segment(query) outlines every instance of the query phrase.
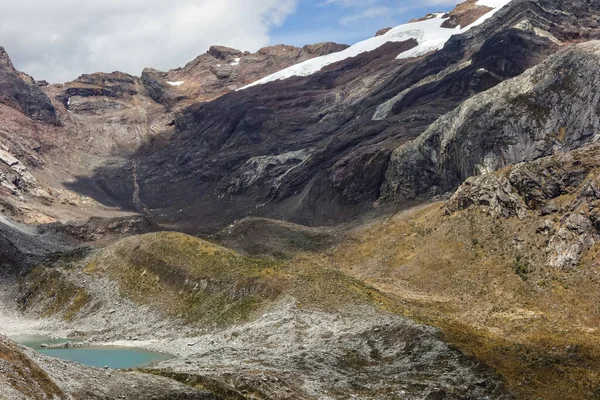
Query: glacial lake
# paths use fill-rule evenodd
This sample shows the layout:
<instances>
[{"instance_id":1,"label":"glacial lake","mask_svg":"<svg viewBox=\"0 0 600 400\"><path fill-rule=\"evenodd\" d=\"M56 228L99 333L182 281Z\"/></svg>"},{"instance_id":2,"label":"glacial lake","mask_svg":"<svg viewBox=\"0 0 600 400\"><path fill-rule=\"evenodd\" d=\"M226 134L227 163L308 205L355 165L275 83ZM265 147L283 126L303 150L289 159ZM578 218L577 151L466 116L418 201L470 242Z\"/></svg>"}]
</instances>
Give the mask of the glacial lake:
<instances>
[{"instance_id":1,"label":"glacial lake","mask_svg":"<svg viewBox=\"0 0 600 400\"><path fill-rule=\"evenodd\" d=\"M132 348L108 347L83 347L50 349L41 347L42 344L62 344L70 341L65 339L55 339L40 337L24 336L18 337L12 337L12 340L22 344L50 357L72 361L88 366L101 368L106 366L113 369L126 369L146 366L155 362L162 361L172 358L172 356L166 354L139 349Z\"/></svg>"}]
</instances>

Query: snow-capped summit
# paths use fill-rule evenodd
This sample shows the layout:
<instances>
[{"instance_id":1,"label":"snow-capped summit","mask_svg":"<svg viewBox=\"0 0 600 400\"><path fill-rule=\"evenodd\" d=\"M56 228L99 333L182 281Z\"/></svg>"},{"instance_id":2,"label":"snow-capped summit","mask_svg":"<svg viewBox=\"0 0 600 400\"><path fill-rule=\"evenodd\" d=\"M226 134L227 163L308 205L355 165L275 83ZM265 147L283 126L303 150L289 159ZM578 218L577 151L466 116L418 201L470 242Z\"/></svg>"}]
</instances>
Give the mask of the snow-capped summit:
<instances>
[{"instance_id":1,"label":"snow-capped summit","mask_svg":"<svg viewBox=\"0 0 600 400\"><path fill-rule=\"evenodd\" d=\"M453 13L443 13L431 14L436 17L426 18L398 26L381 35L360 42L342 51L315 58L279 71L242 88L241 90L254 86L278 80L286 79L295 76L308 76L331 64L356 56L362 53L374 50L389 42L399 42L414 39L418 42L417 46L398 55L398 59L417 57L442 48L452 35L464 33L473 27L479 25L492 16L497 11L513 0L467 0L459 5L453 12L478 9L482 15L476 14L477 18L473 21L467 21L468 25L463 26L447 27L447 22Z\"/></svg>"}]
</instances>

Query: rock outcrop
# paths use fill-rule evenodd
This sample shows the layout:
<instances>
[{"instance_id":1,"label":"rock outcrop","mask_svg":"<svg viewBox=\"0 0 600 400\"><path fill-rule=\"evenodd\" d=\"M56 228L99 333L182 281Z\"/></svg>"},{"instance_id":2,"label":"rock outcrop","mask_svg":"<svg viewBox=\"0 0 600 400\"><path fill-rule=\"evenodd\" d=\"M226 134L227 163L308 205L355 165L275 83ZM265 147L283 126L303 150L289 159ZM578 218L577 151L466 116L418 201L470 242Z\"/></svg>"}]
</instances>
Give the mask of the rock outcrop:
<instances>
[{"instance_id":1,"label":"rock outcrop","mask_svg":"<svg viewBox=\"0 0 600 400\"><path fill-rule=\"evenodd\" d=\"M56 111L48 98L38 86L32 78L24 74L18 72L14 67L11 60L3 47L0 47L0 103L16 108L31 118L45 123L52 124L58 123Z\"/></svg>"},{"instance_id":2,"label":"rock outcrop","mask_svg":"<svg viewBox=\"0 0 600 400\"><path fill-rule=\"evenodd\" d=\"M477 5L477 0L468 0L462 3L461 3L451 12L445 15L449 18L441 25L443 27L452 29L458 27L464 27L469 25L488 12L492 10L490 7Z\"/></svg>"},{"instance_id":3,"label":"rock outcrop","mask_svg":"<svg viewBox=\"0 0 600 400\"><path fill-rule=\"evenodd\" d=\"M400 201L408 199L425 198L453 190L469 177L497 170L509 165L532 160L558 152L574 149L599 139L600 115L598 111L600 104L598 80L600 56L600 42L595 41L570 47L549 58L546 62L514 79L505 82L492 89L463 102L457 109L442 117L415 141L396 150L392 156L383 191L384 199Z\"/></svg>"},{"instance_id":4,"label":"rock outcrop","mask_svg":"<svg viewBox=\"0 0 600 400\"><path fill-rule=\"evenodd\" d=\"M469 179L458 189L445 206L446 213L450 214L471 207L476 207L493 216L506 218L515 216L523 219L529 214L534 214L542 220L538 233L547 236L547 265L554 268L569 269L577 266L582 253L600 241L600 171L598 161L600 157L600 145L594 144L574 151L562 153L527 163L519 164L501 171Z\"/></svg>"}]
</instances>

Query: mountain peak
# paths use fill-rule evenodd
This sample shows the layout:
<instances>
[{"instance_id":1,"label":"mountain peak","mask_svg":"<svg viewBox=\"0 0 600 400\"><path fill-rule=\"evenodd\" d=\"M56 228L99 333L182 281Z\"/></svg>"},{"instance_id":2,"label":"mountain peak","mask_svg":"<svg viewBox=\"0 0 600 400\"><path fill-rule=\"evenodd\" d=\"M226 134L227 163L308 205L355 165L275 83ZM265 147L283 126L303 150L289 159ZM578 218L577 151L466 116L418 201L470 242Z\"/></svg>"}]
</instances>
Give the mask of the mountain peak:
<instances>
[{"instance_id":1,"label":"mountain peak","mask_svg":"<svg viewBox=\"0 0 600 400\"><path fill-rule=\"evenodd\" d=\"M0 65L2 65L14 71L15 69L9 56L4 47L0 46Z\"/></svg>"}]
</instances>

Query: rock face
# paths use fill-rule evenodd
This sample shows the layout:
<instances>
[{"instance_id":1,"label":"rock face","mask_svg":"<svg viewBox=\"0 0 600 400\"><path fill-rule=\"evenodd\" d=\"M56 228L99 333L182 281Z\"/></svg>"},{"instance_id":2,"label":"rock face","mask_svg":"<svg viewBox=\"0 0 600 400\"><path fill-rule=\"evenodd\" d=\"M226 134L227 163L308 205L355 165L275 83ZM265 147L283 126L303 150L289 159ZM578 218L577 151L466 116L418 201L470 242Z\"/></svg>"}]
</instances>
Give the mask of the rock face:
<instances>
[{"instance_id":1,"label":"rock face","mask_svg":"<svg viewBox=\"0 0 600 400\"><path fill-rule=\"evenodd\" d=\"M449 18L443 23L443 27L452 29L459 26L462 27L469 25L488 12L491 11L491 7L477 5L477 0L468 0L458 5L452 12L445 15Z\"/></svg>"},{"instance_id":2,"label":"rock face","mask_svg":"<svg viewBox=\"0 0 600 400\"><path fill-rule=\"evenodd\" d=\"M84 148L86 152L103 157L122 151L133 151L150 138L168 129L168 124L174 119L173 114L161 104L157 104L151 97L140 78L120 72L100 73L83 75L74 81L59 85L51 85L43 88L59 112L64 131L77 140L75 146Z\"/></svg>"},{"instance_id":3,"label":"rock face","mask_svg":"<svg viewBox=\"0 0 600 400\"><path fill-rule=\"evenodd\" d=\"M45 237L37 233L34 227L25 226L20 224L12 223L0 215L0 278L4 277L6 273L13 273L20 274L37 265L40 263L50 261L62 256L70 254L75 254L78 250L56 238L50 237Z\"/></svg>"},{"instance_id":4,"label":"rock face","mask_svg":"<svg viewBox=\"0 0 600 400\"><path fill-rule=\"evenodd\" d=\"M53 199L50 194L46 191L23 163L13 155L0 143L0 194L11 195L21 198L25 194L29 194L37 198L41 201L48 203L52 203Z\"/></svg>"},{"instance_id":5,"label":"rock face","mask_svg":"<svg viewBox=\"0 0 600 400\"><path fill-rule=\"evenodd\" d=\"M467 100L455 110L442 117L415 141L395 151L389 166L383 191L384 197L391 200L412 199L431 196L453 190L468 177L497 170L505 166L535 159L561 151L574 149L599 139L600 117L598 111L600 104L598 81L600 54L600 42L595 41L570 47L549 58L546 62L516 78L505 82L493 89Z\"/></svg>"},{"instance_id":6,"label":"rock face","mask_svg":"<svg viewBox=\"0 0 600 400\"><path fill-rule=\"evenodd\" d=\"M381 36L385 34L391 30L392 29L393 29L392 27L388 27L386 28L380 29L380 30L376 32L376 37Z\"/></svg>"},{"instance_id":7,"label":"rock face","mask_svg":"<svg viewBox=\"0 0 600 400\"><path fill-rule=\"evenodd\" d=\"M593 144L574 151L562 153L527 163L520 164L502 171L468 179L456 192L445 206L448 214L470 207L476 207L494 216L507 218L514 216L524 218L532 212L544 220L537 232L547 236L547 265L554 268L569 269L577 266L582 253L590 248L600 240L600 171L598 163L600 159L600 145Z\"/></svg>"},{"instance_id":8,"label":"rock face","mask_svg":"<svg viewBox=\"0 0 600 400\"><path fill-rule=\"evenodd\" d=\"M35 83L33 79L17 71L14 67L8 55L3 47L0 47L0 103L16 108L31 118L37 120L50 124L54 124L58 122L56 112L49 99Z\"/></svg>"}]
</instances>

